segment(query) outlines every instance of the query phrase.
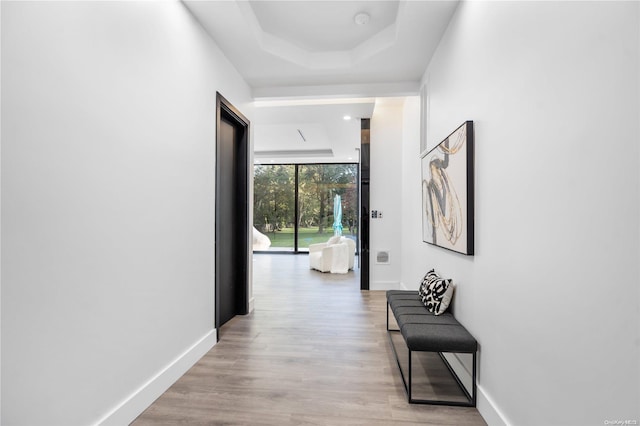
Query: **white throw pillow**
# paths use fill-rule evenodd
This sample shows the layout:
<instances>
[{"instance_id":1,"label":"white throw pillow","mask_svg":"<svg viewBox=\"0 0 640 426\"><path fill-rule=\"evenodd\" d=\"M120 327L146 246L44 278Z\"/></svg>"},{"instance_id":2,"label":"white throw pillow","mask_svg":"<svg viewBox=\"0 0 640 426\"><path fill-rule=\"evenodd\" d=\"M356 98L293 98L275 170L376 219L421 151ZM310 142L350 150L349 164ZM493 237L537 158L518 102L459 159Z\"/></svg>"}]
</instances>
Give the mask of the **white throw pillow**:
<instances>
[{"instance_id":1,"label":"white throw pillow","mask_svg":"<svg viewBox=\"0 0 640 426\"><path fill-rule=\"evenodd\" d=\"M454 287L451 279L434 278L428 286L424 303L427 310L435 315L440 315L446 311L451 301L453 295Z\"/></svg>"}]
</instances>

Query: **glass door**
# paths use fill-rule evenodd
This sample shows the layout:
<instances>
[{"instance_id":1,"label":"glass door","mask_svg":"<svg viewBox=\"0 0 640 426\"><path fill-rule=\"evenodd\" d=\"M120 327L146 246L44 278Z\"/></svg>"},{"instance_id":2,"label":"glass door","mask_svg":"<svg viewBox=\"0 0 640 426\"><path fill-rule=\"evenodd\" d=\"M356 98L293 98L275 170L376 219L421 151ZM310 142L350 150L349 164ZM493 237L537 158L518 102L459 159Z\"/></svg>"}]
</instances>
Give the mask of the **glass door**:
<instances>
[{"instance_id":1,"label":"glass door","mask_svg":"<svg viewBox=\"0 0 640 426\"><path fill-rule=\"evenodd\" d=\"M358 171L357 164L308 164L298 166L298 251L307 251L310 244L326 241L337 232L357 242L357 220L358 204L357 175Z\"/></svg>"},{"instance_id":2,"label":"glass door","mask_svg":"<svg viewBox=\"0 0 640 426\"><path fill-rule=\"evenodd\" d=\"M270 251L294 251L295 237L294 233L295 223L295 165L254 165L254 227L270 239Z\"/></svg>"},{"instance_id":3,"label":"glass door","mask_svg":"<svg viewBox=\"0 0 640 426\"><path fill-rule=\"evenodd\" d=\"M268 251L283 252L307 252L310 244L326 241L337 232L355 241L357 247L358 223L358 164L274 164L263 165L254 165L254 225L257 230L268 237L271 243Z\"/></svg>"}]
</instances>

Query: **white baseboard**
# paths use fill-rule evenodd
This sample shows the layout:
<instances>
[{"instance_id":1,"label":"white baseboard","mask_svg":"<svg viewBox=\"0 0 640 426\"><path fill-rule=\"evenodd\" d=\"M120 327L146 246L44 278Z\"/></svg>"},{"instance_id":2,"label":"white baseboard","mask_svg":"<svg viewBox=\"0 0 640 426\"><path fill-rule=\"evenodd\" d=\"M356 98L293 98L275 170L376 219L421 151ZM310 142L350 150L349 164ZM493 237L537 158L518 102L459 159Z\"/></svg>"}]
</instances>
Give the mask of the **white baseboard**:
<instances>
[{"instance_id":1,"label":"white baseboard","mask_svg":"<svg viewBox=\"0 0 640 426\"><path fill-rule=\"evenodd\" d=\"M498 408L495 403L487 394L481 386L478 386L477 404L477 408L486 423L490 426L511 426L502 412Z\"/></svg>"},{"instance_id":2,"label":"white baseboard","mask_svg":"<svg viewBox=\"0 0 640 426\"><path fill-rule=\"evenodd\" d=\"M124 425L129 424L147 408L215 345L217 341L217 330L215 329L209 332L177 358L171 362L162 370L129 396L110 412L97 422L96 425L104 426L111 425Z\"/></svg>"},{"instance_id":3,"label":"white baseboard","mask_svg":"<svg viewBox=\"0 0 640 426\"><path fill-rule=\"evenodd\" d=\"M249 314L253 312L255 304L255 298L251 297L249 301L248 312Z\"/></svg>"},{"instance_id":4,"label":"white baseboard","mask_svg":"<svg viewBox=\"0 0 640 426\"><path fill-rule=\"evenodd\" d=\"M400 289L400 283L396 281L372 281L371 280L369 289L372 290L396 290Z\"/></svg>"},{"instance_id":5,"label":"white baseboard","mask_svg":"<svg viewBox=\"0 0 640 426\"><path fill-rule=\"evenodd\" d=\"M479 384L477 387L477 408L483 418L489 426L509 426L509 423L491 398L487 394ZM460 380L469 391L471 391L472 381L472 377L470 369L470 365L468 365L460 358L459 354L447 353L444 355L451 366L458 376ZM468 361L471 361L470 356Z\"/></svg>"}]
</instances>

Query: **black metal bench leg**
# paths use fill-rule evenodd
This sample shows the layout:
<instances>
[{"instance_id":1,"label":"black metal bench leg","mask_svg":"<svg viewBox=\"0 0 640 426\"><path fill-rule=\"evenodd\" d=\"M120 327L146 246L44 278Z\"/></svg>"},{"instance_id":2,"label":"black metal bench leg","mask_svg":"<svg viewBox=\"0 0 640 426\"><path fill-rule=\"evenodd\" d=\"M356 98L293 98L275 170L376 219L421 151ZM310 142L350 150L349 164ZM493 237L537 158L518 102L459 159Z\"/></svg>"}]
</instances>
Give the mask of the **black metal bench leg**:
<instances>
[{"instance_id":1,"label":"black metal bench leg","mask_svg":"<svg viewBox=\"0 0 640 426\"><path fill-rule=\"evenodd\" d=\"M389 313L390 311L390 307L389 303L387 303L386 322L386 328L387 332L396 331L400 331L400 329L390 329L390 317Z\"/></svg>"},{"instance_id":2,"label":"black metal bench leg","mask_svg":"<svg viewBox=\"0 0 640 426\"><path fill-rule=\"evenodd\" d=\"M407 390L408 402L411 403L413 402L412 395L412 352L409 348L408 351L408 383Z\"/></svg>"},{"instance_id":3,"label":"black metal bench leg","mask_svg":"<svg viewBox=\"0 0 640 426\"><path fill-rule=\"evenodd\" d=\"M386 327L387 333L389 330L389 303L387 303L386 316Z\"/></svg>"},{"instance_id":4,"label":"black metal bench leg","mask_svg":"<svg viewBox=\"0 0 640 426\"><path fill-rule=\"evenodd\" d=\"M472 363L473 361L472 372L472 400L471 402L473 407L476 407L477 397L477 384L476 380L477 368L477 352L473 352L473 358Z\"/></svg>"}]
</instances>

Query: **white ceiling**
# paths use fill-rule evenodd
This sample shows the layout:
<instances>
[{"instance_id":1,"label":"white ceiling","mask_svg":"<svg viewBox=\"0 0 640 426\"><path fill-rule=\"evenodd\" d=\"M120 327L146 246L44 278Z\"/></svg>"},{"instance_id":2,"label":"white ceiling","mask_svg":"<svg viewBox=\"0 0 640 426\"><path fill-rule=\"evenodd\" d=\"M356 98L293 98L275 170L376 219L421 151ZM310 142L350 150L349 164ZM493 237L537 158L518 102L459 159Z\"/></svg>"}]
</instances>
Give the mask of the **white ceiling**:
<instances>
[{"instance_id":1,"label":"white ceiling","mask_svg":"<svg viewBox=\"0 0 640 426\"><path fill-rule=\"evenodd\" d=\"M353 1L301 0L275 1L219 0L215 1L183 0L186 6L211 36L251 87L258 106L251 116L256 151L275 150L333 149L333 157L310 157L305 161L353 161L355 148L359 146L359 120L344 121L343 116L348 114L356 118L370 118L376 97L414 95L418 93L421 78L436 47L457 6L457 1L406 0L376 1ZM358 13L367 13L370 22L362 26L353 20ZM279 162L303 161L303 159L287 156L274 159ZM306 141L298 134L300 129ZM320 98L321 104L313 103Z\"/></svg>"},{"instance_id":2,"label":"white ceiling","mask_svg":"<svg viewBox=\"0 0 640 426\"><path fill-rule=\"evenodd\" d=\"M282 105L275 106L273 101L264 106L259 101L251 123L254 129L254 144L256 160L262 162L359 162L359 152L355 149L360 147L360 118L370 118L374 106L375 98L362 98L358 99L333 99L322 102L308 101L286 102ZM310 150L328 150L332 150L332 155L309 155L302 152ZM273 153L265 157L263 151L291 151L285 155ZM350 116L351 120L345 120L344 116Z\"/></svg>"}]
</instances>

